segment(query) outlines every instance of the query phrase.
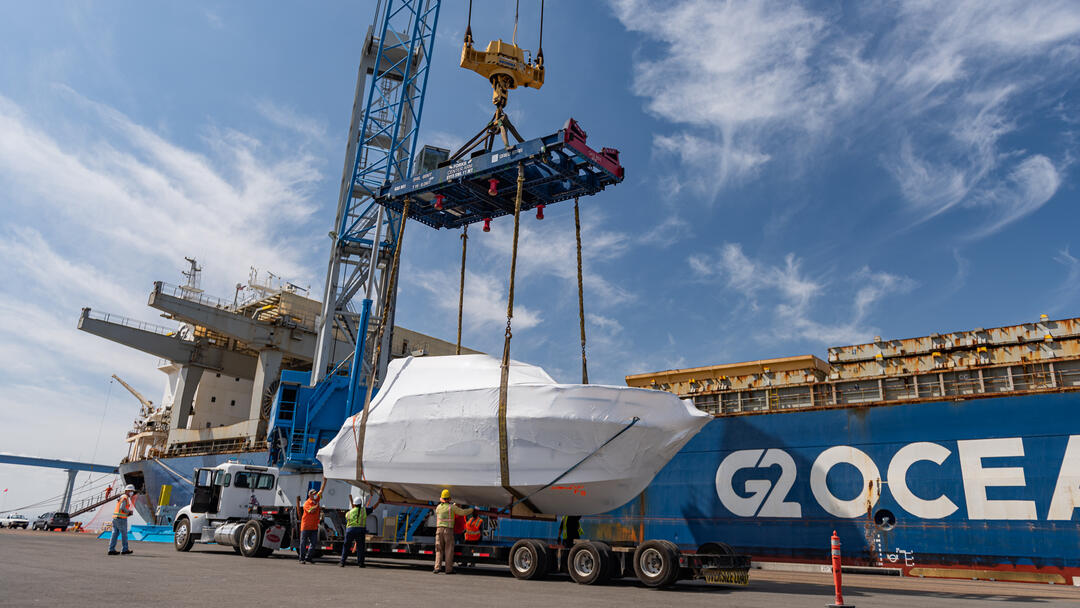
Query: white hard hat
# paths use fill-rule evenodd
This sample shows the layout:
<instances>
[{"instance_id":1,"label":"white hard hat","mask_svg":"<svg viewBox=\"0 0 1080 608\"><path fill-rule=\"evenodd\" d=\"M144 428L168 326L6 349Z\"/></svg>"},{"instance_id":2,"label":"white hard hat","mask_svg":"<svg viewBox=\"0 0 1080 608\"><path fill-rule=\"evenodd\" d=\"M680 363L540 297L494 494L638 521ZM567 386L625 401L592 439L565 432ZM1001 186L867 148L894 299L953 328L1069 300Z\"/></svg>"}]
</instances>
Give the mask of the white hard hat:
<instances>
[{"instance_id":1,"label":"white hard hat","mask_svg":"<svg viewBox=\"0 0 1080 608\"><path fill-rule=\"evenodd\" d=\"M125 492L132 491L130 492L135 492L136 490L135 486L131 484L127 484L124 489Z\"/></svg>"},{"instance_id":2,"label":"white hard hat","mask_svg":"<svg viewBox=\"0 0 1080 608\"><path fill-rule=\"evenodd\" d=\"M361 506L363 505L365 501L363 496L357 496L353 498L353 502L354 506Z\"/></svg>"}]
</instances>

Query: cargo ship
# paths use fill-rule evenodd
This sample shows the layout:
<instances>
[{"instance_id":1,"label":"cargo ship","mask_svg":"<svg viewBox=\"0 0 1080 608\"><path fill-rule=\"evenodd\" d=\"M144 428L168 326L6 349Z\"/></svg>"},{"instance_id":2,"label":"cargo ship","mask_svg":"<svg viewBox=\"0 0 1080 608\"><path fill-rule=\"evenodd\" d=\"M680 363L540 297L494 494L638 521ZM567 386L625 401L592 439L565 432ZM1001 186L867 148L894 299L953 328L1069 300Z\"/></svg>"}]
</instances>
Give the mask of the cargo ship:
<instances>
[{"instance_id":1,"label":"cargo ship","mask_svg":"<svg viewBox=\"0 0 1080 608\"><path fill-rule=\"evenodd\" d=\"M286 411L275 403L279 393L290 394L299 390L295 385L280 382L279 378L301 378L306 386L315 344L315 322L322 303L307 296L307 291L270 273L259 273L253 267L245 284L240 282L232 300L210 296L201 289L201 268L194 258L187 258L188 267L179 286L156 281L148 303L173 325L156 325L84 307L79 319L78 329L158 357L157 369L165 375L163 393L157 405L129 387L143 407L126 437L128 452L118 467L124 484L133 484L139 491L136 509L145 522L170 526L177 511L191 501L193 470L230 461L255 465L281 464L283 451L312 453L331 439L345 416L336 417L332 407L324 408L321 416L332 419L332 428L321 429L314 412ZM397 325L389 333L385 349L389 358L451 355L457 351L456 345ZM352 353L351 341L339 336L332 348ZM340 390L344 367L328 385ZM462 354L477 354L476 350L461 348ZM339 394L329 390L330 402Z\"/></svg>"},{"instance_id":2,"label":"cargo ship","mask_svg":"<svg viewBox=\"0 0 1080 608\"><path fill-rule=\"evenodd\" d=\"M1080 318L1052 320L1045 316L1034 322L829 348L826 360L810 355L627 375L628 386L668 391L687 399L714 418L662 469L638 497L614 511L581 519L587 538L622 542L667 537L687 550L720 540L764 563L827 564L830 534L840 534L845 563L913 575L1080 584L1080 393ZM80 323L82 329L151 352L160 352L133 338L155 333L198 351L198 358L162 360L158 368L168 376L161 406L139 419L127 438L131 449L119 468L125 480L146 492L140 511L148 521L164 525L191 498L190 472L229 460L252 464L274 462L284 450L313 453L333 438L345 416L313 426L294 425L287 436L273 435L284 419L300 417L290 409L305 386L310 360L297 351L278 382L258 373L261 351L246 343L180 317L178 329L153 328L86 310ZM178 311L182 306L198 306L291 334L292 343L303 343L306 311L318 311L319 304L287 287L255 289L258 296L235 304L212 300L193 290L190 281L176 289L156 283L150 305ZM453 355L454 345L395 326L392 356ZM509 537L558 536L557 524L501 519L497 533ZM192 389L192 368L201 368ZM183 302L163 301L170 292Z\"/></svg>"},{"instance_id":3,"label":"cargo ship","mask_svg":"<svg viewBox=\"0 0 1080 608\"><path fill-rule=\"evenodd\" d=\"M811 355L630 375L628 385L668 391L689 399L715 418L677 454L637 499L609 513L581 520L586 537L604 540L669 538L688 550L718 538L759 562L827 564L833 530L841 537L844 563L916 576L1080 584L1080 323L1080 319L1050 320L1044 316L1036 322L997 328L971 330L829 348L827 361ZM500 531L511 536L537 533L532 524L507 522Z\"/></svg>"}]
</instances>

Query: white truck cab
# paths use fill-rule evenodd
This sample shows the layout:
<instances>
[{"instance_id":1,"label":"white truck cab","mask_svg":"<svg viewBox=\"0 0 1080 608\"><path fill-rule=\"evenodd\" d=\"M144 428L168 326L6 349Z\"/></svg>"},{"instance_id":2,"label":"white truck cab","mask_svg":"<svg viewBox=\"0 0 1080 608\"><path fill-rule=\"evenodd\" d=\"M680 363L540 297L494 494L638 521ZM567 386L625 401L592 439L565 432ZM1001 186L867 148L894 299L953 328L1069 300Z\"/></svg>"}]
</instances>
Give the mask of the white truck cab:
<instances>
[{"instance_id":1,"label":"white truck cab","mask_svg":"<svg viewBox=\"0 0 1080 608\"><path fill-rule=\"evenodd\" d=\"M304 499L309 489L318 489L321 473L282 473L278 468L227 462L211 468L195 469L192 503L179 510L174 521L174 541L177 551L188 551L195 542L220 544L232 547L236 552L251 557L261 557L292 544L297 526L295 507L297 498ZM349 486L339 481L331 481L323 491L322 506L326 509L348 509L350 501Z\"/></svg>"}]
</instances>

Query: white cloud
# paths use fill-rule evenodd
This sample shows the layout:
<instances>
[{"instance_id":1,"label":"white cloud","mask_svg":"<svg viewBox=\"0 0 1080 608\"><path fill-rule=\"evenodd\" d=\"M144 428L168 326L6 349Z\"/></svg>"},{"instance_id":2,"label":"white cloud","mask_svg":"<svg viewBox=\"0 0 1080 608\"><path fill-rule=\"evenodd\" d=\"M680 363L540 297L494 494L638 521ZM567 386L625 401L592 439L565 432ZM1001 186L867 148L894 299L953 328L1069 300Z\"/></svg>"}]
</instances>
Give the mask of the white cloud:
<instances>
[{"instance_id":1,"label":"white cloud","mask_svg":"<svg viewBox=\"0 0 1080 608\"><path fill-rule=\"evenodd\" d=\"M549 219L537 223L531 214L522 214L518 246L517 276L521 279L533 276L549 276L559 279L576 291L577 280L576 241L572 223L559 225ZM605 223L603 215L586 208L582 209L582 250L584 287L589 301L600 307L614 306L631 301L635 298L629 291L609 280L596 270L596 266L621 258L630 246L631 240L628 234L601 228ZM512 249L513 219L509 216L492 223L490 233L481 233L480 237L470 238L470 245L477 244L496 258L508 264Z\"/></svg>"},{"instance_id":2,"label":"white cloud","mask_svg":"<svg viewBox=\"0 0 1080 608\"><path fill-rule=\"evenodd\" d=\"M1074 315L1077 306L1080 302L1080 259L1072 255L1067 246L1058 252L1053 260L1065 267L1065 276L1055 291L1055 301L1050 308L1050 312L1061 313L1066 310L1070 316Z\"/></svg>"},{"instance_id":3,"label":"white cloud","mask_svg":"<svg viewBox=\"0 0 1080 608\"><path fill-rule=\"evenodd\" d=\"M915 287L915 282L909 278L863 267L842 285L835 285L828 280L807 275L802 269L802 261L793 254L787 254L781 264L771 264L747 257L739 244L726 243L714 255L698 254L690 257L688 262L694 272L705 279L722 281L724 288L738 291L748 303L751 315L764 314L771 315L766 321L770 338L798 338L822 344L856 343L874 335L875 328L866 324L876 304L889 295L907 293ZM845 288L850 290L850 312L841 320L825 322L816 319L815 301L825 292L836 293ZM771 304L762 305L763 300Z\"/></svg>"},{"instance_id":4,"label":"white cloud","mask_svg":"<svg viewBox=\"0 0 1080 608\"><path fill-rule=\"evenodd\" d=\"M507 306L507 286L505 281L483 272L466 271L463 317L466 329L482 329L505 325ZM422 270L417 267L402 271L402 279L428 292L432 297L434 304L444 312L452 313L455 319L458 310L459 274L435 270ZM539 313L515 300L513 323L514 330L526 330L541 324L542 318Z\"/></svg>"},{"instance_id":5,"label":"white cloud","mask_svg":"<svg viewBox=\"0 0 1080 608\"><path fill-rule=\"evenodd\" d=\"M880 159L894 177L916 223L954 209L966 209L998 192L1023 190L1019 180L1030 186L1014 207L1024 212L998 214L975 230L972 236L990 235L1045 203L1053 161L1010 164L1005 160L1039 154L1005 147L1001 141L1034 106L1026 96L1043 93L1048 84L1066 85L1080 44L1080 4L1066 0L1033 3L1022 0L938 2L918 0L895 3L863 3L826 11L799 1L609 0L616 16L628 30L641 33L646 41L633 62L633 89L653 115L687 129L653 135L657 158L672 157L680 166L675 174L658 179L665 193L677 194L684 188L708 204L722 191L781 168L788 175L836 141L859 150L869 144L871 157L880 155L881 144L891 147Z\"/></svg>"},{"instance_id":6,"label":"white cloud","mask_svg":"<svg viewBox=\"0 0 1080 608\"><path fill-rule=\"evenodd\" d=\"M291 108L277 104L267 99L260 99L255 104L255 108L258 113L274 125L290 130L311 140L324 141L327 137L326 125L315 119L302 115Z\"/></svg>"},{"instance_id":7,"label":"white cloud","mask_svg":"<svg viewBox=\"0 0 1080 608\"><path fill-rule=\"evenodd\" d=\"M1026 158L1016 165L1005 180L997 184L983 194L977 205L981 207L988 207L992 212L988 222L971 236L976 238L992 234L1019 219L1031 214L1048 202L1055 194L1061 184L1061 177L1053 163L1044 155L1034 155Z\"/></svg>"},{"instance_id":8,"label":"white cloud","mask_svg":"<svg viewBox=\"0 0 1080 608\"><path fill-rule=\"evenodd\" d=\"M72 93L75 110L87 110L105 139L85 143L65 140L63 144L35 123L15 104L0 96L0 178L19 213L36 217L50 216L49 229L65 231L50 238L82 244L82 259L119 272L110 261L120 259L172 264L193 253L222 272L215 286L226 292L231 285L228 276L245 276L249 265L273 268L277 274L310 280L310 268L299 258L313 239L301 231L291 232L311 218L314 207L309 199L320 176L314 156L293 153L280 159L261 156L261 142L236 131L210 130L203 140L212 153L212 157L179 147L106 106L88 101Z\"/></svg>"},{"instance_id":9,"label":"white cloud","mask_svg":"<svg viewBox=\"0 0 1080 608\"><path fill-rule=\"evenodd\" d=\"M315 207L311 199L320 178L318 158L300 151L294 131L276 132L261 140L230 129L207 129L198 140L204 152L180 146L108 106L88 100L60 85L56 99L64 103L64 112L48 117L41 108L17 104L0 95L0 181L5 214L0 231L0 286L0 347L6 365L0 372L0 446L41 456L116 462L125 449L121 439L139 405L124 392L112 391L99 447L96 442L109 376L115 372L146 395L159 395L164 377L155 367L156 358L77 330L80 307L89 306L142 319L156 314L144 305L153 280L178 278L184 255L195 255L208 270L202 284L211 293L226 295L253 264L299 280L310 279L317 266L308 259L317 235L325 232L309 222ZM5 472L5 478L39 498L56 493L56 488Z\"/></svg>"}]
</instances>

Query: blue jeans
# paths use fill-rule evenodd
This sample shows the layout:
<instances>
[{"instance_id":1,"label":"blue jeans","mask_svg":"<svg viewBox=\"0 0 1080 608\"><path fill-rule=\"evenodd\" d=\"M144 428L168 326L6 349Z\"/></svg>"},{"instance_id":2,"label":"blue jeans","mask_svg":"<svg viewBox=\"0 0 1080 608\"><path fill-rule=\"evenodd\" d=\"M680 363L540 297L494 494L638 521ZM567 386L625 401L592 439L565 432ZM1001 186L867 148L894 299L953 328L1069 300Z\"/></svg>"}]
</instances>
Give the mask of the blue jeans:
<instances>
[{"instance_id":1,"label":"blue jeans","mask_svg":"<svg viewBox=\"0 0 1080 608\"><path fill-rule=\"evenodd\" d=\"M360 566L365 566L366 542L366 532L365 528L357 527L350 527L346 529L340 563L344 564L347 560L354 542L356 543L357 561Z\"/></svg>"},{"instance_id":2,"label":"blue jeans","mask_svg":"<svg viewBox=\"0 0 1080 608\"><path fill-rule=\"evenodd\" d=\"M318 530L302 530L300 533L300 544L298 552L299 557L299 561L311 561L311 554L318 542Z\"/></svg>"},{"instance_id":3,"label":"blue jeans","mask_svg":"<svg viewBox=\"0 0 1080 608\"><path fill-rule=\"evenodd\" d=\"M114 518L112 521L112 533L109 547L109 551L115 551L118 537L122 539L122 551L128 551L128 523L126 518Z\"/></svg>"}]
</instances>

